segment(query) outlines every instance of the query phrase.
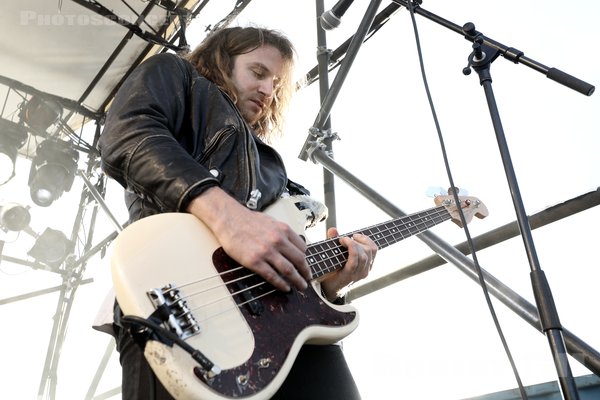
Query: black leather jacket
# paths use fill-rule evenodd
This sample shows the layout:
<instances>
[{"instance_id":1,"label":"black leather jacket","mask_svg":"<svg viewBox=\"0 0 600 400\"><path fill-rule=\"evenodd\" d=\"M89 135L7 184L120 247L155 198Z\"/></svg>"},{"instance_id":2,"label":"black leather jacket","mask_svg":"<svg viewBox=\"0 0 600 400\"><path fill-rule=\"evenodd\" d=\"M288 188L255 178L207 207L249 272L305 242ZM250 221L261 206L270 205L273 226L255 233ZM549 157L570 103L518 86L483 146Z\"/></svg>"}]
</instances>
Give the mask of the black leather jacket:
<instances>
[{"instance_id":1,"label":"black leather jacket","mask_svg":"<svg viewBox=\"0 0 600 400\"><path fill-rule=\"evenodd\" d=\"M285 167L278 153L259 139L248 126L229 97L195 70L188 62L173 54L160 54L149 58L133 71L118 92L108 112L104 129L98 142L104 171L126 188L126 199L131 222L159 212L180 212L185 210L190 200L209 187L219 185L242 203L253 209L261 210L278 198L285 189L287 182Z\"/></svg>"}]
</instances>

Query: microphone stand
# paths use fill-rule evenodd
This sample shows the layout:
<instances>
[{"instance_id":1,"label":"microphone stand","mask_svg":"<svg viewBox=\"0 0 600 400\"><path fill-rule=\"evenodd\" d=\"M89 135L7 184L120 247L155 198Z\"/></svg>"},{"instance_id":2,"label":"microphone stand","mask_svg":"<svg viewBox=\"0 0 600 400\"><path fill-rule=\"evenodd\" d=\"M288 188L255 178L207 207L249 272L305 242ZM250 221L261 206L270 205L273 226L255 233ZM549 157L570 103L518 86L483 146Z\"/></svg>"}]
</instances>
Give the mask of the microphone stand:
<instances>
[{"instance_id":1,"label":"microphone stand","mask_svg":"<svg viewBox=\"0 0 600 400\"><path fill-rule=\"evenodd\" d=\"M524 207L497 106L494 95L490 70L491 63L500 55L499 51L484 44L483 36L476 32L473 24L466 24L464 28L466 35L474 37L473 51L469 58L469 65L463 71L466 75L470 74L470 67L477 72L486 97L501 156L517 217L517 223L523 240L531 270L530 275L534 296L539 312L541 326L547 337L556 368L563 397L568 400L575 400L579 399L576 385L568 362L566 346L564 340L562 328L549 284L539 262L535 248L528 217Z\"/></svg>"},{"instance_id":2,"label":"microphone stand","mask_svg":"<svg viewBox=\"0 0 600 400\"><path fill-rule=\"evenodd\" d=\"M547 280L538 260L527 215L525 211L494 96L491 83L490 64L500 55L515 63L522 63L544 74L550 79L588 96L594 93L595 87L555 68L550 68L524 56L523 52L503 45L484 36L475 30L474 24L468 23L461 27L419 7L421 0L411 4L415 13L423 16L463 36L474 43L473 52L469 58L469 66L462 71L468 75L472 67L479 75L481 84L484 88L505 171L512 196L519 229L524 242L531 271L531 278L534 295L539 312L542 331L546 333L552 353L563 397L568 400L578 400L579 397L569 364L561 325ZM321 108L307 139L299 155L302 160L309 158L315 163L319 161L324 167L342 177L363 194L391 214L402 214L402 211L390 204L376 192L365 185L334 162L324 150L328 132L322 130L329 118L330 110L354 58L373 20L380 1L372 0L349 47L347 56L340 68L331 87L322 102ZM428 231L422 235L433 248L439 248L444 255L451 259L452 249L444 249L441 242L434 237ZM409 8L408 1L392 0L397 4Z\"/></svg>"},{"instance_id":3,"label":"microphone stand","mask_svg":"<svg viewBox=\"0 0 600 400\"><path fill-rule=\"evenodd\" d=\"M549 284L541 267L537 256L529 222L521 196L492 87L492 80L490 70L491 63L500 55L515 63L522 63L544 74L550 79L588 96L593 94L595 87L581 80L554 68L549 68L542 64L525 57L523 52L507 46L486 37L476 30L474 23L467 23L462 28L416 6L415 13L426 17L460 34L473 43L473 51L469 57L469 64L463 71L467 76L470 72L470 67L477 72L486 97L490 114L517 217L517 223L523 240L531 270L530 275L535 299L539 313L542 331L546 333L557 373L563 397L568 400L578 400L579 396L569 363L561 325ZM408 6L406 1L394 0L394 2Z\"/></svg>"}]
</instances>

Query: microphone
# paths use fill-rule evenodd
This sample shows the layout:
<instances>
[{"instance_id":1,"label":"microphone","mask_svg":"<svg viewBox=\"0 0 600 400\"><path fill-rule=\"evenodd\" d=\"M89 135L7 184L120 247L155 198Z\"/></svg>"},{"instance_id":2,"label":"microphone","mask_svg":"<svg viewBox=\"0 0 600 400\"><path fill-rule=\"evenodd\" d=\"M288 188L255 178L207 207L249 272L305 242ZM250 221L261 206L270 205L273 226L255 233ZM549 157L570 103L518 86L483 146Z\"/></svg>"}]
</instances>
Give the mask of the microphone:
<instances>
[{"instance_id":1,"label":"microphone","mask_svg":"<svg viewBox=\"0 0 600 400\"><path fill-rule=\"evenodd\" d=\"M341 22L341 18L345 13L354 0L339 0L332 8L332 9L325 12L321 15L321 27L326 30L331 30L339 26Z\"/></svg>"}]
</instances>

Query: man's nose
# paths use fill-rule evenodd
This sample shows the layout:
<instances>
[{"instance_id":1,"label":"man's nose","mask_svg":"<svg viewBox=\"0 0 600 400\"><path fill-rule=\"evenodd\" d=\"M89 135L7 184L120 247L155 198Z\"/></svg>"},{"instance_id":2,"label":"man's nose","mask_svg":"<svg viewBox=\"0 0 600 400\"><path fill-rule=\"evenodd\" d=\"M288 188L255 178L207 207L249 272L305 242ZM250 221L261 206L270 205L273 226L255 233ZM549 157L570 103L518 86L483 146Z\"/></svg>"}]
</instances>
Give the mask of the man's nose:
<instances>
[{"instance_id":1,"label":"man's nose","mask_svg":"<svg viewBox=\"0 0 600 400\"><path fill-rule=\"evenodd\" d=\"M273 81L270 79L266 79L262 80L260 85L259 88L260 93L264 94L267 97L271 97L273 93L274 85Z\"/></svg>"}]
</instances>

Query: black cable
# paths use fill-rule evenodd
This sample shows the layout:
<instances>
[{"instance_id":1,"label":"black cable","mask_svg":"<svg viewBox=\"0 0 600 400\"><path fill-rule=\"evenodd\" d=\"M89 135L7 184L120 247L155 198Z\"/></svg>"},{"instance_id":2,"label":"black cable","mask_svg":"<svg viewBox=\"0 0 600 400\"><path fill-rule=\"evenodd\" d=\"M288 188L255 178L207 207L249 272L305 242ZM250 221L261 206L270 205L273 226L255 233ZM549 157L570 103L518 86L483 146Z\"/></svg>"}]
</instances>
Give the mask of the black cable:
<instances>
[{"instance_id":1,"label":"black cable","mask_svg":"<svg viewBox=\"0 0 600 400\"><path fill-rule=\"evenodd\" d=\"M121 321L126 327L135 329L142 327L149 330L161 339L166 339L176 344L185 351L207 371L211 371L214 373L219 373L220 369L198 350L188 344L176 334L166 329L150 320L131 315L124 315L121 319Z\"/></svg>"},{"instance_id":2,"label":"black cable","mask_svg":"<svg viewBox=\"0 0 600 400\"><path fill-rule=\"evenodd\" d=\"M412 21L419 60L424 86L431 110L439 140L445 166L454 200L460 215L461 223L465 233L482 290L491 315L514 374L523 400L527 400L527 395L524 388L517 368L515 364L492 303L489 294L480 266L478 262L476 252L460 203L452 175L444 142L443 137L429 88L426 76L414 10L412 1L408 1L408 8Z\"/></svg>"}]
</instances>

